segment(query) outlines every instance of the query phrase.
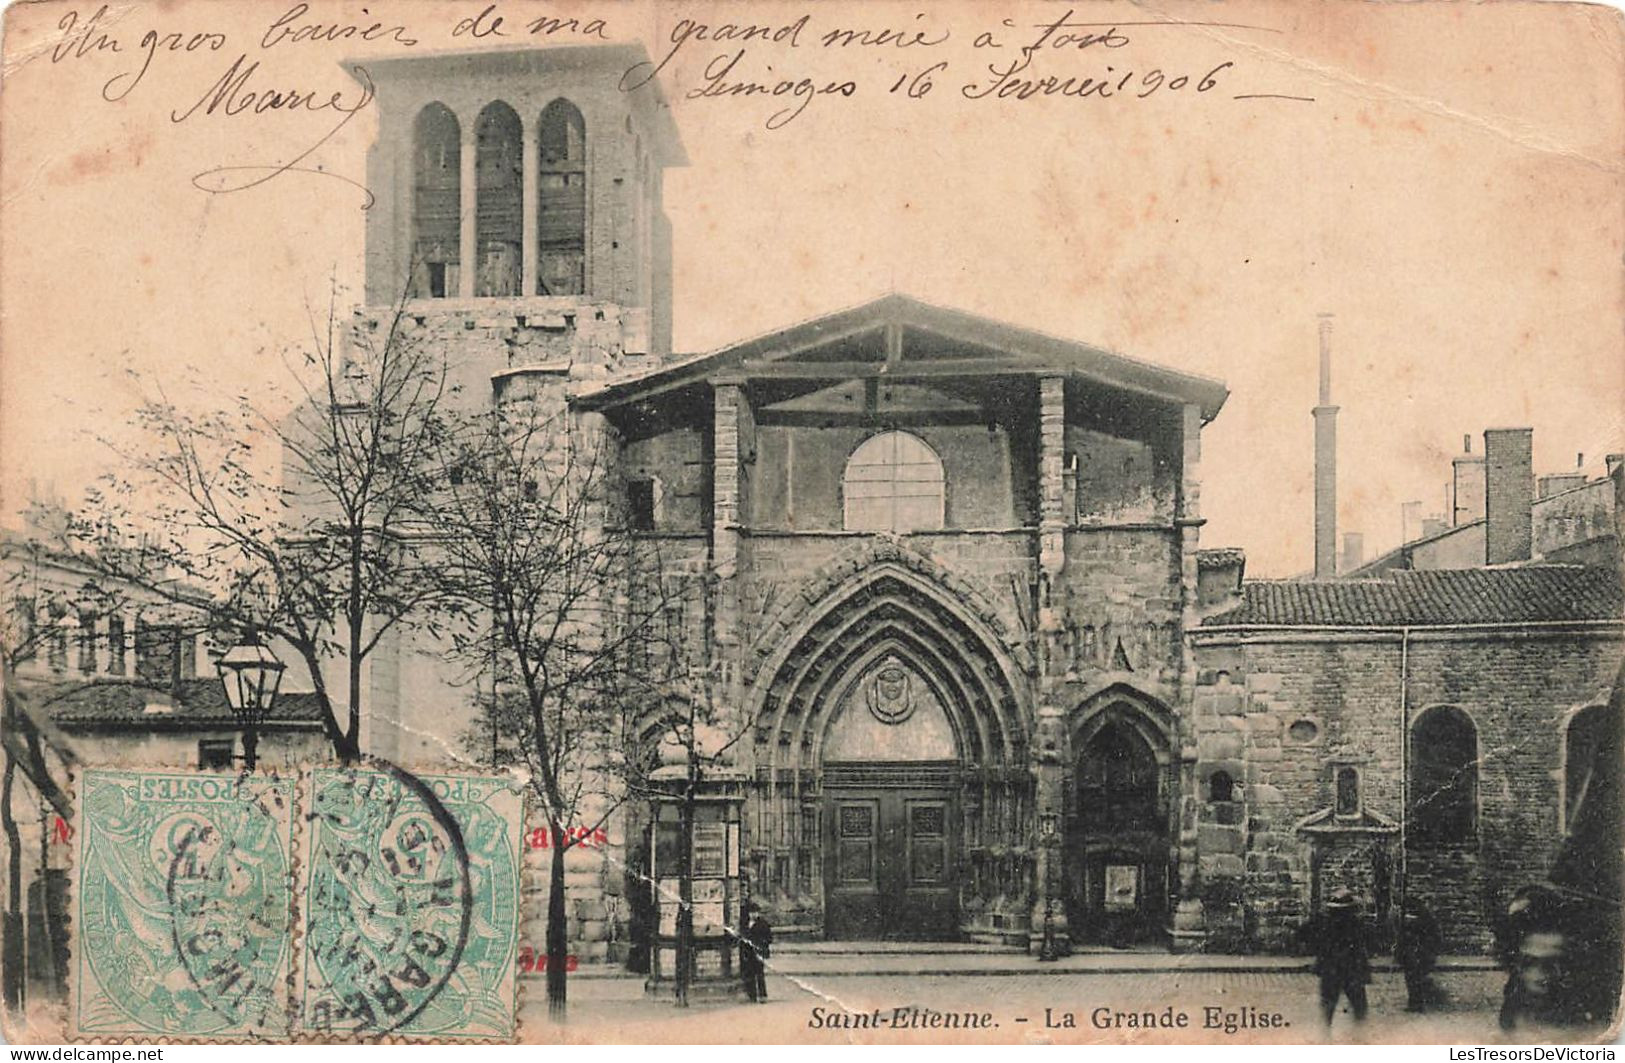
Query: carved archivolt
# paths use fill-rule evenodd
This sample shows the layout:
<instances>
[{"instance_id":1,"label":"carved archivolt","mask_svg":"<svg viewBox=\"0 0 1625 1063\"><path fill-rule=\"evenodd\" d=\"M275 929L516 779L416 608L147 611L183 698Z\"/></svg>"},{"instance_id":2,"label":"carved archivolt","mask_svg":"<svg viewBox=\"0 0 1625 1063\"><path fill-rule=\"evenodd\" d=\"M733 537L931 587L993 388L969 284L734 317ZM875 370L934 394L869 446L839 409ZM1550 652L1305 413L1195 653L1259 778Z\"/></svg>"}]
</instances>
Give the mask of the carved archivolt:
<instances>
[{"instance_id":1,"label":"carved archivolt","mask_svg":"<svg viewBox=\"0 0 1625 1063\"><path fill-rule=\"evenodd\" d=\"M888 560L860 569L802 613L792 629L774 622L783 640L759 669L749 705L755 725L758 767L812 769L820 764L822 740L832 712L852 691L879 720L905 720L918 698L933 700L945 709L966 763L986 767L1011 767L1026 763L1027 729L1022 675L1004 648L986 634L989 626L942 587L927 581L911 568Z\"/></svg>"},{"instance_id":2,"label":"carved archivolt","mask_svg":"<svg viewBox=\"0 0 1625 1063\"><path fill-rule=\"evenodd\" d=\"M948 600L977 635L1007 659L1013 673L1032 674L1035 664L1026 633L1013 631L977 586L895 539L879 538L861 542L799 581L787 602L762 620L745 661L746 680L759 680L761 671L772 666L786 644L813 618L831 609L887 569L914 578L915 584Z\"/></svg>"}]
</instances>

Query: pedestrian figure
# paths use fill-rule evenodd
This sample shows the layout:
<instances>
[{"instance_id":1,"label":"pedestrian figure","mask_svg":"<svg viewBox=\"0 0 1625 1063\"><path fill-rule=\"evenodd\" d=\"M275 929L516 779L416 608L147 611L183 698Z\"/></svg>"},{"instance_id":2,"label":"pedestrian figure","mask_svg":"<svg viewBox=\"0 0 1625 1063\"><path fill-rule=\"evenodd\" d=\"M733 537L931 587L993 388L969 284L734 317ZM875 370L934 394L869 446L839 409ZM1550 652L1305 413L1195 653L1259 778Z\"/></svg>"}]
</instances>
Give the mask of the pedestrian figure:
<instances>
[{"instance_id":1,"label":"pedestrian figure","mask_svg":"<svg viewBox=\"0 0 1625 1063\"><path fill-rule=\"evenodd\" d=\"M765 962L770 956L773 937L770 925L763 915L757 914L746 929L741 938L741 974L750 1000L765 1004L767 997L765 979Z\"/></svg>"},{"instance_id":2,"label":"pedestrian figure","mask_svg":"<svg viewBox=\"0 0 1625 1063\"><path fill-rule=\"evenodd\" d=\"M1407 1012L1423 1012L1436 997L1436 988L1432 979L1432 972L1436 966L1441 943L1438 924L1430 910L1419 902L1407 900L1402 909L1398 938L1395 948L1395 959L1403 973L1407 989Z\"/></svg>"},{"instance_id":3,"label":"pedestrian figure","mask_svg":"<svg viewBox=\"0 0 1625 1063\"><path fill-rule=\"evenodd\" d=\"M1370 936L1355 898L1348 889L1339 889L1332 894L1321 914L1313 918L1300 929L1300 937L1315 952L1323 1017L1327 1025L1331 1024L1340 996L1347 996L1356 1021L1364 1020L1367 1010L1366 987L1370 979Z\"/></svg>"},{"instance_id":4,"label":"pedestrian figure","mask_svg":"<svg viewBox=\"0 0 1625 1063\"><path fill-rule=\"evenodd\" d=\"M1520 890L1514 895L1498 928L1497 952L1507 975L1499 1019L1502 1029L1511 1030L1524 1018L1552 1019L1560 1010L1555 987L1554 971L1564 952L1566 942L1559 923L1559 900L1554 892L1544 886L1531 886Z\"/></svg>"}]
</instances>

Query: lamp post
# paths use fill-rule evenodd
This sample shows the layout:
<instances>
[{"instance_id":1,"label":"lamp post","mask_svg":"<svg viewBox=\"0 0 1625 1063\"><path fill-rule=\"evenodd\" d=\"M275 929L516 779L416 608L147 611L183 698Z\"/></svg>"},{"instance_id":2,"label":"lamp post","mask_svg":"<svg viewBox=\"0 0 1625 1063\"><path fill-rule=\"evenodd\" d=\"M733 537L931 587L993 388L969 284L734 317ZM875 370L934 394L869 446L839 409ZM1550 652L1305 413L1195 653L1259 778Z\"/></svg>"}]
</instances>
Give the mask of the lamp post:
<instances>
[{"instance_id":1,"label":"lamp post","mask_svg":"<svg viewBox=\"0 0 1625 1063\"><path fill-rule=\"evenodd\" d=\"M270 713L286 666L269 648L260 643L256 633L250 629L243 641L232 647L216 662L228 704L243 731L244 764L250 773L255 770L259 726Z\"/></svg>"},{"instance_id":2,"label":"lamp post","mask_svg":"<svg viewBox=\"0 0 1625 1063\"><path fill-rule=\"evenodd\" d=\"M1054 850L1058 843L1059 827L1059 814L1052 810L1046 810L1040 814L1040 843L1044 850L1042 891L1043 890L1044 907L1041 944L1038 959L1042 962L1052 962L1059 959L1059 950L1054 927L1054 917L1055 899L1053 893L1053 867L1056 855Z\"/></svg>"}]
</instances>

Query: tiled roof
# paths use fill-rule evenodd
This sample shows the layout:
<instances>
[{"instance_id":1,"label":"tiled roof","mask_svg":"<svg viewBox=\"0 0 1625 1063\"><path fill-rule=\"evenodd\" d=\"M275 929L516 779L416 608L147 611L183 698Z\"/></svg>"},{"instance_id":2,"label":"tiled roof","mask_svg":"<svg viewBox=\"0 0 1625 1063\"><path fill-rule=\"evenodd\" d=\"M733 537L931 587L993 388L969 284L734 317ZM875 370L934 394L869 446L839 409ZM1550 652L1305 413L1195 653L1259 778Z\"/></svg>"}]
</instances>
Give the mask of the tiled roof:
<instances>
[{"instance_id":1,"label":"tiled roof","mask_svg":"<svg viewBox=\"0 0 1625 1063\"><path fill-rule=\"evenodd\" d=\"M1329 581L1251 581L1244 584L1242 602L1235 608L1203 620L1203 627L1304 625L1323 626L1445 626L1479 624L1625 620L1625 595L1617 576L1605 568L1535 565L1510 568L1394 572L1382 579Z\"/></svg>"},{"instance_id":2,"label":"tiled roof","mask_svg":"<svg viewBox=\"0 0 1625 1063\"><path fill-rule=\"evenodd\" d=\"M218 678L184 679L177 689L131 680L105 679L79 684L64 684L34 690L27 699L56 725L66 727L105 727L121 729L184 730L237 727ZM279 694L265 728L320 729L323 712L315 693L289 692Z\"/></svg>"}]
</instances>

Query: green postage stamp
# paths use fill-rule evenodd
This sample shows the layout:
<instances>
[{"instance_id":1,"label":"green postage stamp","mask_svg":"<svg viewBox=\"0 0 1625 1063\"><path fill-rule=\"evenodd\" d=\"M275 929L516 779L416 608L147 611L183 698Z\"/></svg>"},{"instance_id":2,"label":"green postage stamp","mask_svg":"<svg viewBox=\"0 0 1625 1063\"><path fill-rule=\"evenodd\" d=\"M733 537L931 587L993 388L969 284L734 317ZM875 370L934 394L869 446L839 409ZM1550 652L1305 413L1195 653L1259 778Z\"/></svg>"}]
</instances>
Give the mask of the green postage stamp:
<instances>
[{"instance_id":1,"label":"green postage stamp","mask_svg":"<svg viewBox=\"0 0 1625 1063\"><path fill-rule=\"evenodd\" d=\"M282 1041L310 1038L366 1041L388 1036L441 1040L507 1040L515 1035L523 795L508 779L454 775L419 776L385 767L315 770L294 780L263 776L91 770L81 778L75 871L70 1035L78 1039Z\"/></svg>"},{"instance_id":2,"label":"green postage stamp","mask_svg":"<svg viewBox=\"0 0 1625 1063\"><path fill-rule=\"evenodd\" d=\"M90 770L81 776L75 869L70 1034L85 1038L280 1040L288 1036L287 981L291 956L291 783L279 778L188 773Z\"/></svg>"},{"instance_id":3,"label":"green postage stamp","mask_svg":"<svg viewBox=\"0 0 1625 1063\"><path fill-rule=\"evenodd\" d=\"M509 1039L515 1034L522 797L509 780L458 775L417 777L398 769L317 769L306 779L309 798L302 864L303 937L297 997L300 1024L309 1034L367 1037L395 1035L433 1039Z\"/></svg>"}]
</instances>

